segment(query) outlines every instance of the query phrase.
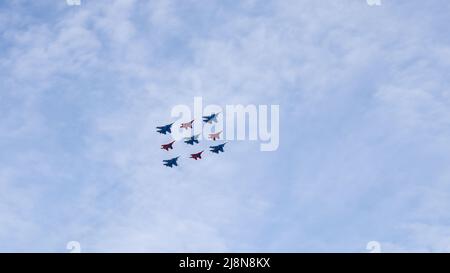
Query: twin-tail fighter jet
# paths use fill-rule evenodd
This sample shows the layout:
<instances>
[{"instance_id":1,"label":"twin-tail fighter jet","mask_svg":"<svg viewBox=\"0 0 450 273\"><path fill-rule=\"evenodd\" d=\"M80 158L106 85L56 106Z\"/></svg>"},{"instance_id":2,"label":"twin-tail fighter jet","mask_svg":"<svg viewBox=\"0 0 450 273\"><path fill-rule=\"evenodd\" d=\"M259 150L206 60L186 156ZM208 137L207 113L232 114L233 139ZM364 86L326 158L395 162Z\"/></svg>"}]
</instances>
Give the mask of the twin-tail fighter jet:
<instances>
[{"instance_id":1,"label":"twin-tail fighter jet","mask_svg":"<svg viewBox=\"0 0 450 273\"><path fill-rule=\"evenodd\" d=\"M197 144L199 143L198 138L201 135L199 134L189 137L185 138L185 139L184 143L192 145L194 145L194 143L198 143Z\"/></svg>"},{"instance_id":2,"label":"twin-tail fighter jet","mask_svg":"<svg viewBox=\"0 0 450 273\"><path fill-rule=\"evenodd\" d=\"M196 159L195 160L203 158L201 156L201 154L204 152L202 151L194 154L192 154L191 153L190 158Z\"/></svg>"},{"instance_id":3,"label":"twin-tail fighter jet","mask_svg":"<svg viewBox=\"0 0 450 273\"><path fill-rule=\"evenodd\" d=\"M173 124L172 122L171 124L170 124L163 126L155 127L158 129L157 132L165 135L167 132L170 133L171 133L171 128Z\"/></svg>"},{"instance_id":4,"label":"twin-tail fighter jet","mask_svg":"<svg viewBox=\"0 0 450 273\"><path fill-rule=\"evenodd\" d=\"M182 123L180 127L181 128L183 128L187 130L189 128L193 129L192 128L194 120L193 120L187 123Z\"/></svg>"},{"instance_id":5,"label":"twin-tail fighter jet","mask_svg":"<svg viewBox=\"0 0 450 273\"><path fill-rule=\"evenodd\" d=\"M216 139L220 139L220 133L222 133L222 131L219 132L215 133L213 133L209 134L209 138L213 140L214 142Z\"/></svg>"},{"instance_id":6,"label":"twin-tail fighter jet","mask_svg":"<svg viewBox=\"0 0 450 273\"><path fill-rule=\"evenodd\" d=\"M211 124L211 123L216 122L217 124L217 118L219 114L220 113L214 113L208 116L203 116L202 119L203 117L203 122Z\"/></svg>"},{"instance_id":7,"label":"twin-tail fighter jet","mask_svg":"<svg viewBox=\"0 0 450 273\"><path fill-rule=\"evenodd\" d=\"M178 166L177 161L179 157L177 157L167 160L163 160L164 164L162 165L172 168L174 166Z\"/></svg>"},{"instance_id":8,"label":"twin-tail fighter jet","mask_svg":"<svg viewBox=\"0 0 450 273\"><path fill-rule=\"evenodd\" d=\"M169 151L169 149L173 149L173 143L176 141L174 141L170 142L171 143L161 145L161 149L166 149L164 150Z\"/></svg>"},{"instance_id":9,"label":"twin-tail fighter jet","mask_svg":"<svg viewBox=\"0 0 450 273\"><path fill-rule=\"evenodd\" d=\"M227 142L224 143L216 146L210 146L211 151L210 149L210 151L217 154L220 152L224 152L223 147L224 149L224 147Z\"/></svg>"}]
</instances>

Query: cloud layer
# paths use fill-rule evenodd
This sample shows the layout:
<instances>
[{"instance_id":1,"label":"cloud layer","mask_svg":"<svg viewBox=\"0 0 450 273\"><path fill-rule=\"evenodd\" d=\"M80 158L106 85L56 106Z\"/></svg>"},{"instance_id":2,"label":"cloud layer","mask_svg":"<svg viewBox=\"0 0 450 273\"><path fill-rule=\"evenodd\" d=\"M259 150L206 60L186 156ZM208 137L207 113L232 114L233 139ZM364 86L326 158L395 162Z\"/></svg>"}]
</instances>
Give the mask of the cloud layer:
<instances>
[{"instance_id":1,"label":"cloud layer","mask_svg":"<svg viewBox=\"0 0 450 273\"><path fill-rule=\"evenodd\" d=\"M46 1L32 2L18 0L0 4L0 107L2 111L0 122L0 251L65 251L67 241L80 241L83 251L365 251L366 242L381 241L383 251L448 251L450 244L448 237L449 179L450 95L449 91L450 42L443 29L450 6L446 1L384 1L381 6L368 6L365 1L242 1L237 5L222 1L82 1L81 6L67 6L64 1ZM202 96L205 104L280 104L280 148L275 152L261 153L257 142L233 142L221 156L209 155L202 161L184 161L178 169L163 168L160 161L169 155L159 148L171 138L156 134L154 127L171 121L170 110L176 104L192 105L194 96ZM185 147L177 147L176 153L195 152Z\"/></svg>"}]
</instances>

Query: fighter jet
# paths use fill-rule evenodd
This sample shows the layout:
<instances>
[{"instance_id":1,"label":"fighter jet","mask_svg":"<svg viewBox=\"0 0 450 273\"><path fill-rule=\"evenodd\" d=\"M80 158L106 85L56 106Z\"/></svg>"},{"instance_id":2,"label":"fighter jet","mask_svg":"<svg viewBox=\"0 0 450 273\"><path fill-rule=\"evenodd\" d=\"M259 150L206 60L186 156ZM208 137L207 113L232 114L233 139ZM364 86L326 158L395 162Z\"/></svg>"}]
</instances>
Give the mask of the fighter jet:
<instances>
[{"instance_id":1,"label":"fighter jet","mask_svg":"<svg viewBox=\"0 0 450 273\"><path fill-rule=\"evenodd\" d=\"M203 122L211 124L213 122L217 122L217 118L219 114L220 113L214 113L209 116L203 116L202 119L203 117Z\"/></svg>"},{"instance_id":2,"label":"fighter jet","mask_svg":"<svg viewBox=\"0 0 450 273\"><path fill-rule=\"evenodd\" d=\"M174 141L170 142L171 143L161 145L161 149L166 149L164 150L169 151L169 149L173 149L173 143L176 141Z\"/></svg>"},{"instance_id":3,"label":"fighter jet","mask_svg":"<svg viewBox=\"0 0 450 273\"><path fill-rule=\"evenodd\" d=\"M223 147L224 149L224 147L227 142L224 143L216 146L210 146L211 152L219 154L217 153L221 152L224 152Z\"/></svg>"},{"instance_id":4,"label":"fighter jet","mask_svg":"<svg viewBox=\"0 0 450 273\"><path fill-rule=\"evenodd\" d=\"M177 157L167 160L163 160L164 164L162 165L172 168L174 166L178 166L177 161L179 157Z\"/></svg>"},{"instance_id":5,"label":"fighter jet","mask_svg":"<svg viewBox=\"0 0 450 273\"><path fill-rule=\"evenodd\" d=\"M171 133L171 126L174 124L172 123L164 126L156 127L158 129L157 132L165 135L167 132L170 133Z\"/></svg>"},{"instance_id":6,"label":"fighter jet","mask_svg":"<svg viewBox=\"0 0 450 273\"><path fill-rule=\"evenodd\" d=\"M192 130L192 125L194 121L193 119L192 121L191 121L187 123L182 123L180 127L180 128L184 128L186 129L191 128Z\"/></svg>"},{"instance_id":7,"label":"fighter jet","mask_svg":"<svg viewBox=\"0 0 450 273\"><path fill-rule=\"evenodd\" d=\"M210 134L209 133L209 138L213 140L214 142L216 139L220 139L220 138L219 136L222 131L219 132Z\"/></svg>"},{"instance_id":8,"label":"fighter jet","mask_svg":"<svg viewBox=\"0 0 450 273\"><path fill-rule=\"evenodd\" d=\"M194 145L194 143L198 143L197 144L199 143L198 138L200 134L199 134L192 136L187 138L186 137L184 142L187 144Z\"/></svg>"},{"instance_id":9,"label":"fighter jet","mask_svg":"<svg viewBox=\"0 0 450 273\"><path fill-rule=\"evenodd\" d=\"M204 152L203 151L193 154L191 154L190 158L192 158L196 160L199 159L201 159L201 154Z\"/></svg>"}]
</instances>

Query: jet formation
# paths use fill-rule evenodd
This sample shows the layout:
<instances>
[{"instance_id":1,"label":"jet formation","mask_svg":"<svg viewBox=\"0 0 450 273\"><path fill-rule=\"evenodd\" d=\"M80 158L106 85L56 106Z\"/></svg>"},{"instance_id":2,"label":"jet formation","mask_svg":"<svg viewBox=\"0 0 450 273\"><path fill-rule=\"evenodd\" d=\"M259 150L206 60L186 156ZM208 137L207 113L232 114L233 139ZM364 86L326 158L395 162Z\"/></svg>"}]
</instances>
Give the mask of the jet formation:
<instances>
[{"instance_id":1,"label":"jet formation","mask_svg":"<svg viewBox=\"0 0 450 273\"><path fill-rule=\"evenodd\" d=\"M163 160L163 165L167 167L173 168L174 166L178 166L178 160L181 156L179 156L169 159ZM184 144L190 145L199 144L199 134L193 135L184 139ZM166 135L167 133L172 134L171 130L173 123L170 124L156 127L158 133ZM214 121L216 124L219 113L214 113L210 115L202 117L204 123L212 124ZM218 154L221 152L224 153L224 147L227 142L214 146L209 146L210 152ZM194 120L185 123L181 123L180 128L188 130L193 129ZM173 145L176 141L174 140L169 143L161 145L161 149L168 151L174 149ZM196 153L190 154L189 158L196 160L202 159L202 153L204 153L204 150ZM213 141L220 139L220 135L222 131L217 132L209 134L209 138Z\"/></svg>"}]
</instances>

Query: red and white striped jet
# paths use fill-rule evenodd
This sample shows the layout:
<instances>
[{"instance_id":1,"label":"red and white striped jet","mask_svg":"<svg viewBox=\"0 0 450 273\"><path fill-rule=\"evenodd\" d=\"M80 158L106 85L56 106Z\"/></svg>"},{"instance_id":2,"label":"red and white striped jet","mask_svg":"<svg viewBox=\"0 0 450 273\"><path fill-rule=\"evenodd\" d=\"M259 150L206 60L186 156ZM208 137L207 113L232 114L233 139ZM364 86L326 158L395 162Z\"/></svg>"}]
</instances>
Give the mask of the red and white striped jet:
<instances>
[{"instance_id":1,"label":"red and white striped jet","mask_svg":"<svg viewBox=\"0 0 450 273\"><path fill-rule=\"evenodd\" d=\"M192 125L194 121L193 119L192 121L191 121L187 123L182 123L180 127L180 128L184 128L186 129L191 128L192 130Z\"/></svg>"},{"instance_id":2,"label":"red and white striped jet","mask_svg":"<svg viewBox=\"0 0 450 273\"><path fill-rule=\"evenodd\" d=\"M221 130L220 132L209 134L209 138L213 140L214 142L216 139L220 139L219 135L221 135L219 134L223 132Z\"/></svg>"}]
</instances>

